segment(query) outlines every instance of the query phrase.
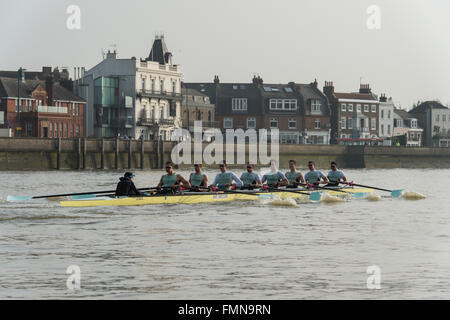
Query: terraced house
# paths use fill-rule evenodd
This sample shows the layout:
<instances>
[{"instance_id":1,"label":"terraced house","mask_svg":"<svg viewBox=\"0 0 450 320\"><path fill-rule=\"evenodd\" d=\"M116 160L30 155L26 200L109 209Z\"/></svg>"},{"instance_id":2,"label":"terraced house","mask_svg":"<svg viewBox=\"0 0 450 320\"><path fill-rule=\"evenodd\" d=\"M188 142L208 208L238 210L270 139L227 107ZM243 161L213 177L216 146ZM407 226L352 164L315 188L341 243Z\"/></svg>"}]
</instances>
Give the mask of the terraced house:
<instances>
[{"instance_id":1,"label":"terraced house","mask_svg":"<svg viewBox=\"0 0 450 320\"><path fill-rule=\"evenodd\" d=\"M359 92L345 93L335 92L333 82L326 82L323 91L330 101L331 111L331 144L338 144L363 145L377 145L382 143L383 139L379 137L378 131L379 107L378 97L372 93L369 84L361 84Z\"/></svg>"},{"instance_id":2,"label":"terraced house","mask_svg":"<svg viewBox=\"0 0 450 320\"><path fill-rule=\"evenodd\" d=\"M53 74L49 73L45 81L41 80L37 77L33 80L24 76L21 81L13 78L0 77L0 110L3 114L4 118L3 122L0 126L11 131L10 136L15 137L61 138L74 138L84 136L84 128L83 123L84 117L85 101L71 91L64 87L59 83L55 83Z\"/></svg>"},{"instance_id":3,"label":"terraced house","mask_svg":"<svg viewBox=\"0 0 450 320\"><path fill-rule=\"evenodd\" d=\"M330 132L330 112L326 96L317 89L317 82L309 84L297 84L293 82L286 84L266 84L261 77L255 76L250 83L221 83L216 75L213 83L186 83L186 87L193 88L207 95L216 107L216 120L223 133L228 129L268 129L266 130L279 129L280 143L289 144L309 143L328 144Z\"/></svg>"}]
</instances>

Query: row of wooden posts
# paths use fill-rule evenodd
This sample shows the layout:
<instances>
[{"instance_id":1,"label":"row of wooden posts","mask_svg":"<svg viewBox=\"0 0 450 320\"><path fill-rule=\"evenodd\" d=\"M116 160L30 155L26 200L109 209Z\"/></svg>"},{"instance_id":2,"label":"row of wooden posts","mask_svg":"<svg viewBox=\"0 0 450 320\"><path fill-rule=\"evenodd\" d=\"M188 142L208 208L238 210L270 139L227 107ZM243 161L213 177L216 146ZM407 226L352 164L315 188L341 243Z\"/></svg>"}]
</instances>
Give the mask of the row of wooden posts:
<instances>
[{"instance_id":1,"label":"row of wooden posts","mask_svg":"<svg viewBox=\"0 0 450 320\"><path fill-rule=\"evenodd\" d=\"M77 142L77 169L87 169L86 163L87 155L87 138L79 138ZM160 140L155 140L153 148L156 152L155 156L154 169L163 168L164 158L164 143ZM104 139L100 139L100 169L105 169L105 156ZM119 139L115 139L114 162L114 169L121 169L119 166ZM126 169L132 169L132 140L128 140L127 152L128 158ZM62 148L61 137L57 141L57 170L61 169L61 158ZM139 169L144 169L144 140L133 140L135 141L140 141L140 162Z\"/></svg>"}]
</instances>

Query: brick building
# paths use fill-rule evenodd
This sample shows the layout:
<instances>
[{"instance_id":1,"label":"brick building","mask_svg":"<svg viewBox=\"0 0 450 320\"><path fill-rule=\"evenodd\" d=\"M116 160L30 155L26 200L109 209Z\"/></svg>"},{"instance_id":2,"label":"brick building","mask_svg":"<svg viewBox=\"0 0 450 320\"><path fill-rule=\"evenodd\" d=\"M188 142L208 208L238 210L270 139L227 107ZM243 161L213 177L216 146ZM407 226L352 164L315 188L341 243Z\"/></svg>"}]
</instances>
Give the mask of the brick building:
<instances>
[{"instance_id":1,"label":"brick building","mask_svg":"<svg viewBox=\"0 0 450 320\"><path fill-rule=\"evenodd\" d=\"M359 92L347 93L341 93L335 92L333 82L326 82L323 90L330 102L331 112L331 144L338 144L365 145L365 144L376 145L382 143L383 139L378 136L379 102L377 96L372 93L369 84L361 84Z\"/></svg>"},{"instance_id":2,"label":"brick building","mask_svg":"<svg viewBox=\"0 0 450 320\"><path fill-rule=\"evenodd\" d=\"M54 138L58 137L65 138L82 137L84 133L83 121L85 104L84 100L58 83L55 83L53 74L48 74L45 81L37 79L33 80L26 80L18 82L17 78L12 78L0 77L0 111L4 111L4 122L3 127L12 129L12 137L18 137L23 136L45 138Z\"/></svg>"},{"instance_id":3,"label":"brick building","mask_svg":"<svg viewBox=\"0 0 450 320\"><path fill-rule=\"evenodd\" d=\"M227 129L268 129L279 129L280 143L289 144L312 143L329 144L330 112L326 96L317 89L317 82L309 84L297 84L293 82L286 84L270 84L264 83L262 77L254 77L251 83L221 83L216 75L213 83L185 83L186 87L195 89L207 95L216 107L216 120L224 133Z\"/></svg>"}]
</instances>

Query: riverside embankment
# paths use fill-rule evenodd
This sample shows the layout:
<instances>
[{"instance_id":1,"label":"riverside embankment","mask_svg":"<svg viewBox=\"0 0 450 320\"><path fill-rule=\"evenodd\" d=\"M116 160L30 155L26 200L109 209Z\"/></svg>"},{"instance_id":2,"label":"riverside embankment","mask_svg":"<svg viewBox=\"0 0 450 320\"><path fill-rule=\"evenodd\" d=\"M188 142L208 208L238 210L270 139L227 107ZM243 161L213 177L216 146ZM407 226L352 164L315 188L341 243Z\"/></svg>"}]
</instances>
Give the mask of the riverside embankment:
<instances>
[{"instance_id":1,"label":"riverside embankment","mask_svg":"<svg viewBox=\"0 0 450 320\"><path fill-rule=\"evenodd\" d=\"M0 170L79 170L126 169L158 169L163 167L164 162L171 159L172 150L176 144L175 142L105 139L60 139L0 138ZM300 167L305 167L308 160L314 160L319 167L328 167L330 161L336 161L344 168L450 168L450 148L383 147L326 145L279 145L279 160L282 168L288 160L295 159ZM245 149L245 160L249 159L249 145ZM223 158L232 163L226 155L226 148L223 147ZM234 160L237 159L238 148L235 144ZM270 144L267 149L270 158ZM205 142L203 149L209 146ZM187 167L182 163L179 167ZM191 156L193 163L195 157ZM191 152L195 151L192 146Z\"/></svg>"}]
</instances>

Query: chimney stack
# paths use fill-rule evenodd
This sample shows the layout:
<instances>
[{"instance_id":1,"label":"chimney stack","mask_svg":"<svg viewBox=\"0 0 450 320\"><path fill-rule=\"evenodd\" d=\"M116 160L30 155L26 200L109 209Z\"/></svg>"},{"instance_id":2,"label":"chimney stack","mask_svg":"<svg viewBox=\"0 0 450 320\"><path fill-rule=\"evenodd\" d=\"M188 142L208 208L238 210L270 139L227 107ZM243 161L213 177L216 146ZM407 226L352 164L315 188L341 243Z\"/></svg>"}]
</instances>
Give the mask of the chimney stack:
<instances>
[{"instance_id":1,"label":"chimney stack","mask_svg":"<svg viewBox=\"0 0 450 320\"><path fill-rule=\"evenodd\" d=\"M51 74L46 77L45 85L46 83L47 102L47 106L53 106L54 96L54 76Z\"/></svg>"},{"instance_id":2,"label":"chimney stack","mask_svg":"<svg viewBox=\"0 0 450 320\"><path fill-rule=\"evenodd\" d=\"M364 94L366 93L369 94L371 93L370 85L368 84L360 84L360 88L359 93Z\"/></svg>"},{"instance_id":3,"label":"chimney stack","mask_svg":"<svg viewBox=\"0 0 450 320\"><path fill-rule=\"evenodd\" d=\"M325 81L325 85L324 86L323 91L327 96L329 95L333 95L334 93L334 86L332 81Z\"/></svg>"},{"instance_id":4,"label":"chimney stack","mask_svg":"<svg viewBox=\"0 0 450 320\"><path fill-rule=\"evenodd\" d=\"M387 98L386 98L385 94L381 94L380 98L379 99L380 102L387 102Z\"/></svg>"},{"instance_id":5,"label":"chimney stack","mask_svg":"<svg viewBox=\"0 0 450 320\"><path fill-rule=\"evenodd\" d=\"M219 82L219 77L220 76L216 75L214 77L214 82L216 85L219 84L220 80Z\"/></svg>"},{"instance_id":6,"label":"chimney stack","mask_svg":"<svg viewBox=\"0 0 450 320\"><path fill-rule=\"evenodd\" d=\"M314 81L314 82L311 83L312 86L317 89L318 87L318 83L316 78Z\"/></svg>"}]
</instances>

